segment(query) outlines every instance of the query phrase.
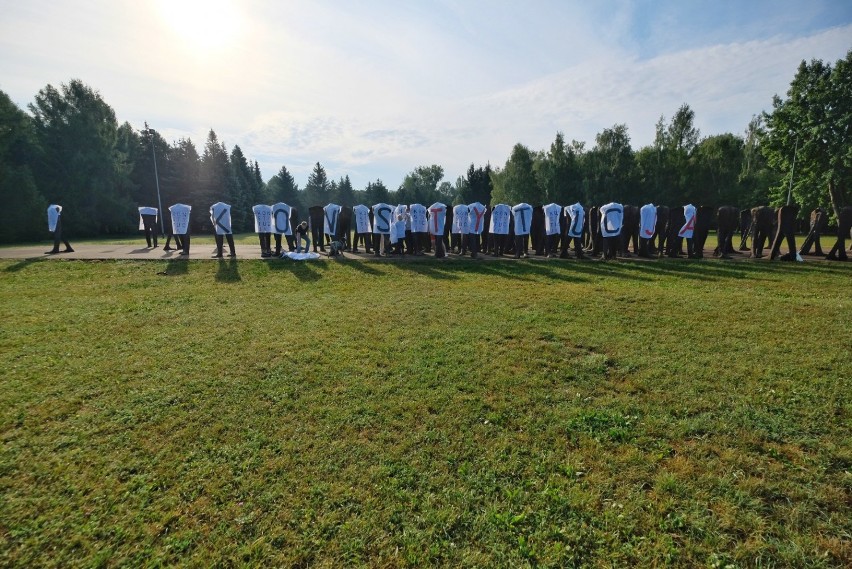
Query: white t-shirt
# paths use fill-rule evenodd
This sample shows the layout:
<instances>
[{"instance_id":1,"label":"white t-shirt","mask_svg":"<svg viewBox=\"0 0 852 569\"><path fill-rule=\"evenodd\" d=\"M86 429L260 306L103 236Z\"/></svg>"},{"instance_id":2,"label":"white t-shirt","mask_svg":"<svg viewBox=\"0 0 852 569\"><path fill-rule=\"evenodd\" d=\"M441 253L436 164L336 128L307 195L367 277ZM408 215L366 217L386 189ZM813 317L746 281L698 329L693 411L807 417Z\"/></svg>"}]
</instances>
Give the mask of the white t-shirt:
<instances>
[{"instance_id":1,"label":"white t-shirt","mask_svg":"<svg viewBox=\"0 0 852 569\"><path fill-rule=\"evenodd\" d=\"M252 209L254 216L254 225L256 233L272 233L272 207L264 204L256 204Z\"/></svg>"},{"instance_id":2,"label":"white t-shirt","mask_svg":"<svg viewBox=\"0 0 852 569\"><path fill-rule=\"evenodd\" d=\"M560 215L562 212L562 206L552 203L542 207L545 218L545 223L546 235L556 235L561 233L560 222Z\"/></svg>"},{"instance_id":3,"label":"white t-shirt","mask_svg":"<svg viewBox=\"0 0 852 569\"><path fill-rule=\"evenodd\" d=\"M217 235L226 235L232 233L231 224L231 217L230 212L231 206L222 202L217 202L210 207L210 219L214 226Z\"/></svg>"},{"instance_id":4,"label":"white t-shirt","mask_svg":"<svg viewBox=\"0 0 852 569\"><path fill-rule=\"evenodd\" d=\"M647 239L651 239L654 235L656 229L657 209L655 205L650 203L640 207L640 237Z\"/></svg>"},{"instance_id":5,"label":"white t-shirt","mask_svg":"<svg viewBox=\"0 0 852 569\"><path fill-rule=\"evenodd\" d=\"M406 233L406 224L404 219L399 220L395 220L391 225L391 232L390 239L392 243L397 243L397 242L405 239Z\"/></svg>"},{"instance_id":6,"label":"white t-shirt","mask_svg":"<svg viewBox=\"0 0 852 569\"><path fill-rule=\"evenodd\" d=\"M369 216L370 208L360 204L353 208L353 215L355 219L356 233L362 234L363 233L372 233L372 229Z\"/></svg>"},{"instance_id":7,"label":"white t-shirt","mask_svg":"<svg viewBox=\"0 0 852 569\"><path fill-rule=\"evenodd\" d=\"M690 239L693 238L696 216L696 208L692 204L688 204L683 207L686 221L680 230L678 234L679 237Z\"/></svg>"},{"instance_id":8,"label":"white t-shirt","mask_svg":"<svg viewBox=\"0 0 852 569\"><path fill-rule=\"evenodd\" d=\"M410 222L408 209L407 205L399 204L395 207L392 221L396 223L398 216L402 216L405 223L406 230L410 230Z\"/></svg>"},{"instance_id":9,"label":"white t-shirt","mask_svg":"<svg viewBox=\"0 0 852 569\"><path fill-rule=\"evenodd\" d=\"M577 203L565 206L565 214L568 218L568 229L567 236L577 239L583 236L583 224L586 219L586 213L583 209L583 204L577 201Z\"/></svg>"},{"instance_id":10,"label":"white t-shirt","mask_svg":"<svg viewBox=\"0 0 852 569\"><path fill-rule=\"evenodd\" d=\"M527 235L530 233L530 229L533 209L531 205L523 202L512 207L512 212L514 220L514 231L515 235Z\"/></svg>"},{"instance_id":11,"label":"white t-shirt","mask_svg":"<svg viewBox=\"0 0 852 569\"><path fill-rule=\"evenodd\" d=\"M324 215L324 233L333 236L337 233L337 227L341 210L341 206L331 203L323 207Z\"/></svg>"},{"instance_id":12,"label":"white t-shirt","mask_svg":"<svg viewBox=\"0 0 852 569\"><path fill-rule=\"evenodd\" d=\"M578 202L564 208L565 213L569 220L569 226L567 230L567 236L571 238L582 238L585 213L581 204Z\"/></svg>"},{"instance_id":13,"label":"white t-shirt","mask_svg":"<svg viewBox=\"0 0 852 569\"><path fill-rule=\"evenodd\" d=\"M191 206L179 203L173 205L168 208L170 212L172 221L172 229L174 234L179 235L183 235L188 233L188 227L191 210Z\"/></svg>"},{"instance_id":14,"label":"white t-shirt","mask_svg":"<svg viewBox=\"0 0 852 569\"><path fill-rule=\"evenodd\" d=\"M291 213L291 208L288 204L281 202L272 205L273 232L280 235L292 235L292 229L290 221Z\"/></svg>"},{"instance_id":15,"label":"white t-shirt","mask_svg":"<svg viewBox=\"0 0 852 569\"><path fill-rule=\"evenodd\" d=\"M451 233L458 234L465 234L469 233L469 227L468 206L461 204L453 207L453 217Z\"/></svg>"},{"instance_id":16,"label":"white t-shirt","mask_svg":"<svg viewBox=\"0 0 852 569\"><path fill-rule=\"evenodd\" d=\"M489 230L490 234L505 235L509 234L509 224L511 212L511 208L505 204L498 204L492 209Z\"/></svg>"},{"instance_id":17,"label":"white t-shirt","mask_svg":"<svg viewBox=\"0 0 852 569\"><path fill-rule=\"evenodd\" d=\"M62 210L62 206L53 204L47 207L48 227L50 233L55 232L58 221Z\"/></svg>"},{"instance_id":18,"label":"white t-shirt","mask_svg":"<svg viewBox=\"0 0 852 569\"><path fill-rule=\"evenodd\" d=\"M447 207L444 203L436 202L429 207L429 218L428 222L429 232L433 235L438 236L442 236L445 228Z\"/></svg>"},{"instance_id":19,"label":"white t-shirt","mask_svg":"<svg viewBox=\"0 0 852 569\"><path fill-rule=\"evenodd\" d=\"M603 237L615 237L620 235L623 222L623 205L614 202L605 205L600 208L601 218L600 224L601 228L601 233Z\"/></svg>"},{"instance_id":20,"label":"white t-shirt","mask_svg":"<svg viewBox=\"0 0 852 569\"><path fill-rule=\"evenodd\" d=\"M389 235L391 231L392 216L394 209L393 207L385 203L380 203L372 206L374 216L373 233Z\"/></svg>"},{"instance_id":21,"label":"white t-shirt","mask_svg":"<svg viewBox=\"0 0 852 569\"><path fill-rule=\"evenodd\" d=\"M158 209L153 207L138 207L139 215L139 230L144 230L145 228L143 219L142 215L150 215L157 216L158 212Z\"/></svg>"},{"instance_id":22,"label":"white t-shirt","mask_svg":"<svg viewBox=\"0 0 852 569\"><path fill-rule=\"evenodd\" d=\"M420 233L424 233L428 231L428 223L425 206L418 204L411 204L409 208L410 226L412 232Z\"/></svg>"},{"instance_id":23,"label":"white t-shirt","mask_svg":"<svg viewBox=\"0 0 852 569\"><path fill-rule=\"evenodd\" d=\"M468 233L475 234L481 234L484 229L484 215L487 208L482 204L478 202L473 203L468 205Z\"/></svg>"}]
</instances>

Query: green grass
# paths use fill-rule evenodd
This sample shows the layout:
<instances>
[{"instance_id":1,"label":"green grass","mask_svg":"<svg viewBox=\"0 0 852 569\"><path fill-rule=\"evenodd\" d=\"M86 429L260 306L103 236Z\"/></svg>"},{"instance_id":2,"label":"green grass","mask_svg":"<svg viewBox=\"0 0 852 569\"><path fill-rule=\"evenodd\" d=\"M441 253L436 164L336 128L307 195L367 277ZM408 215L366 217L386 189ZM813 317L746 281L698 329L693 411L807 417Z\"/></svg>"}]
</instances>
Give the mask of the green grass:
<instances>
[{"instance_id":1,"label":"green grass","mask_svg":"<svg viewBox=\"0 0 852 569\"><path fill-rule=\"evenodd\" d=\"M852 371L849 334L852 272L847 265L698 262L442 262L128 261L89 262L54 260L0 261L0 565L29 567L152 566L525 566L840 567L852 564Z\"/></svg>"}]
</instances>

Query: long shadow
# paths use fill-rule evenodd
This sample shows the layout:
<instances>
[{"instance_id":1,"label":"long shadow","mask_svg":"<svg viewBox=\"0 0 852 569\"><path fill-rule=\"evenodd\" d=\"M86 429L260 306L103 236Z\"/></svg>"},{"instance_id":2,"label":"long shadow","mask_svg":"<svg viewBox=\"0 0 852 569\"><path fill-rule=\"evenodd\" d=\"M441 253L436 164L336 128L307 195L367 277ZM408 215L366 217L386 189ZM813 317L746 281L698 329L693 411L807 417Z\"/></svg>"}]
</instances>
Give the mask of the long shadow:
<instances>
[{"instance_id":1,"label":"long shadow","mask_svg":"<svg viewBox=\"0 0 852 569\"><path fill-rule=\"evenodd\" d=\"M452 265L446 263L439 260L420 260L413 262L404 259L397 263L391 263L396 267L403 270L427 277L442 280L457 280L459 278L451 268Z\"/></svg>"},{"instance_id":2,"label":"long shadow","mask_svg":"<svg viewBox=\"0 0 852 569\"><path fill-rule=\"evenodd\" d=\"M219 258L217 270L215 277L216 281L230 283L242 281L238 268L238 262L232 258L227 261Z\"/></svg>"},{"instance_id":3,"label":"long shadow","mask_svg":"<svg viewBox=\"0 0 852 569\"><path fill-rule=\"evenodd\" d=\"M316 282L322 278L322 274L318 269L326 270L325 263L319 263L314 260L297 261L284 258L279 260L271 261L268 263L269 271L288 271L301 281L310 282Z\"/></svg>"},{"instance_id":4,"label":"long shadow","mask_svg":"<svg viewBox=\"0 0 852 569\"><path fill-rule=\"evenodd\" d=\"M158 273L159 275L168 276L176 276L188 274L189 263L187 259L169 259L166 264L166 267L164 271Z\"/></svg>"},{"instance_id":5,"label":"long shadow","mask_svg":"<svg viewBox=\"0 0 852 569\"><path fill-rule=\"evenodd\" d=\"M284 258L279 259L271 259L267 261L267 266L270 271L284 271L292 273L302 280L319 280L321 277L316 268L321 267L325 270L325 264L316 260L305 260L301 261Z\"/></svg>"},{"instance_id":6,"label":"long shadow","mask_svg":"<svg viewBox=\"0 0 852 569\"><path fill-rule=\"evenodd\" d=\"M5 268L3 272L18 272L28 267L33 264L43 262L47 259L41 258L29 258L17 262Z\"/></svg>"},{"instance_id":7,"label":"long shadow","mask_svg":"<svg viewBox=\"0 0 852 569\"><path fill-rule=\"evenodd\" d=\"M630 264L616 261L584 260L572 259L547 261L540 259L524 265L531 267L531 271L536 271L543 276L561 280L577 280L579 274L588 277L583 280L590 280L604 276L634 280L645 281L649 279L640 273L630 270Z\"/></svg>"},{"instance_id":8,"label":"long shadow","mask_svg":"<svg viewBox=\"0 0 852 569\"><path fill-rule=\"evenodd\" d=\"M152 249L147 247L139 249L136 249L131 251L127 254L143 254L152 251Z\"/></svg>"},{"instance_id":9,"label":"long shadow","mask_svg":"<svg viewBox=\"0 0 852 569\"><path fill-rule=\"evenodd\" d=\"M347 266L369 275L374 276L384 276L386 273L375 268L375 264L357 259L348 257L342 262Z\"/></svg>"}]
</instances>

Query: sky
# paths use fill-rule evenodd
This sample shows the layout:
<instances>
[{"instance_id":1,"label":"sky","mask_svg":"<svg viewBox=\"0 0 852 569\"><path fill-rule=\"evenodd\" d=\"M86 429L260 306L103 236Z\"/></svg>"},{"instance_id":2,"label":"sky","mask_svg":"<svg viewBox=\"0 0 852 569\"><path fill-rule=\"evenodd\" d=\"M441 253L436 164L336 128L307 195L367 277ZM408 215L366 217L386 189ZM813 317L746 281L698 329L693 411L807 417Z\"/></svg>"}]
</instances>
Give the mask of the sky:
<instances>
[{"instance_id":1,"label":"sky","mask_svg":"<svg viewBox=\"0 0 852 569\"><path fill-rule=\"evenodd\" d=\"M146 121L170 142L189 137L201 153L211 128L229 151L238 144L249 159L258 161L265 181L285 165L302 188L317 161L333 180L348 174L356 190L379 178L392 190L417 166L439 164L451 184L472 165L502 167L517 142L535 150L548 149L558 131L593 148L596 134L616 124L626 123L634 150L653 142L655 124L662 115L667 121L684 102L691 107L702 136L743 132L752 116L771 108L773 94L784 95L801 60L819 59L834 63L852 49L852 2L841 0L690 0L618 1L338 0L0 0L0 89L24 110L41 88L79 79L99 92L121 122L142 130Z\"/></svg>"}]
</instances>

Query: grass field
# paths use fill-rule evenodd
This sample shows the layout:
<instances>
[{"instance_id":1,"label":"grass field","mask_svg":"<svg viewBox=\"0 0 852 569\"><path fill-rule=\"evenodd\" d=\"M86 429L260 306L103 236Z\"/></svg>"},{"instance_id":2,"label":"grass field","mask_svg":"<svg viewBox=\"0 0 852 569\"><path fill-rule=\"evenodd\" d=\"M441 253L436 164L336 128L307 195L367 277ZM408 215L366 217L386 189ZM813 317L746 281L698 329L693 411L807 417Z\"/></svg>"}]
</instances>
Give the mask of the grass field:
<instances>
[{"instance_id":1,"label":"grass field","mask_svg":"<svg viewBox=\"0 0 852 569\"><path fill-rule=\"evenodd\" d=\"M28 567L159 566L516 566L848 567L852 562L852 371L850 339L852 269L848 265L666 261L650 262L437 262L133 261L86 262L55 260L0 261L0 565Z\"/></svg>"}]
</instances>

